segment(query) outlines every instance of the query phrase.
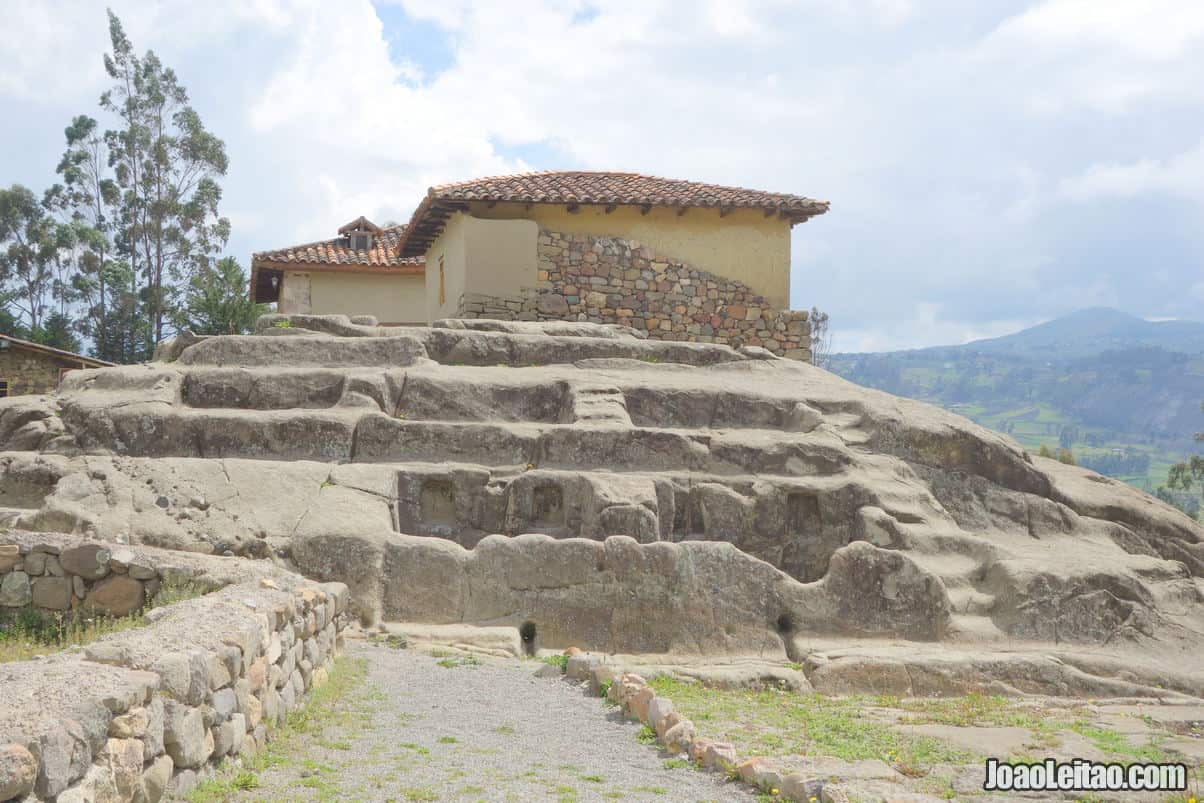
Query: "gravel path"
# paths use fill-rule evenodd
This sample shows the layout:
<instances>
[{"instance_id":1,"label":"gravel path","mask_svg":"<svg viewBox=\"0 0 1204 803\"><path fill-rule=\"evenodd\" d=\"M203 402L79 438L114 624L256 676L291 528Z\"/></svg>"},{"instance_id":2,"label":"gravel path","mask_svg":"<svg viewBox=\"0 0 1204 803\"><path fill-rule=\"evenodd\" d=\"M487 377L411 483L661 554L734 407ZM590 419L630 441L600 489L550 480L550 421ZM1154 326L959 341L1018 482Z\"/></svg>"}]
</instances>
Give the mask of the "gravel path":
<instances>
[{"instance_id":1,"label":"gravel path","mask_svg":"<svg viewBox=\"0 0 1204 803\"><path fill-rule=\"evenodd\" d=\"M360 642L350 642L347 655L368 660L367 682L339 700L332 724L290 746L288 760L259 773L259 788L238 795L240 800L410 801L415 800L559 801L637 800L660 801L752 801L756 796L743 785L672 762L656 747L637 742L638 725L621 721L614 710L569 682L532 676L541 665L532 661L484 659L478 664Z\"/></svg>"}]
</instances>

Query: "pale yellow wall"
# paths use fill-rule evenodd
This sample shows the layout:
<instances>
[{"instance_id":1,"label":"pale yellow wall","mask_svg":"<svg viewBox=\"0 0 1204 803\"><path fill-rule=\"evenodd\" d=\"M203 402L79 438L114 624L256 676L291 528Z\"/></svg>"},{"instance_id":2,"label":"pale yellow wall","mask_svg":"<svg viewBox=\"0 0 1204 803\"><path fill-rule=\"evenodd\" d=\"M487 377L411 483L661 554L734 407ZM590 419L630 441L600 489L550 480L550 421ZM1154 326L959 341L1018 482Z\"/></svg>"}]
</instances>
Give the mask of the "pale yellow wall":
<instances>
[{"instance_id":1,"label":"pale yellow wall","mask_svg":"<svg viewBox=\"0 0 1204 803\"><path fill-rule=\"evenodd\" d=\"M466 288L469 292L495 296L515 296L521 288L534 288L537 280L537 252L539 225L534 221L525 219L503 220L489 220L461 215L467 266Z\"/></svg>"},{"instance_id":2,"label":"pale yellow wall","mask_svg":"<svg viewBox=\"0 0 1204 803\"><path fill-rule=\"evenodd\" d=\"M455 317L460 297L465 288L466 270L466 253L464 231L464 215L457 213L449 218L441 234L426 251L425 300L427 320L432 321L442 318ZM443 271L444 300L441 305L439 291L441 259Z\"/></svg>"},{"instance_id":3,"label":"pale yellow wall","mask_svg":"<svg viewBox=\"0 0 1204 803\"><path fill-rule=\"evenodd\" d=\"M426 323L426 313L424 278L420 275L375 275L363 273L333 272L309 273L310 313L318 314L373 315L382 323ZM284 285L288 286L287 274Z\"/></svg>"},{"instance_id":4,"label":"pale yellow wall","mask_svg":"<svg viewBox=\"0 0 1204 803\"><path fill-rule=\"evenodd\" d=\"M530 220L486 220L457 212L448 218L444 230L426 252L426 307L429 320L456 316L461 295L465 292L496 296L517 296L522 288L535 288L537 277L537 259L538 224ZM443 260L444 302L439 301L439 260Z\"/></svg>"},{"instance_id":5,"label":"pale yellow wall","mask_svg":"<svg viewBox=\"0 0 1204 803\"><path fill-rule=\"evenodd\" d=\"M541 228L562 232L615 236L638 241L662 255L691 264L701 269L747 284L776 307L788 309L790 292L790 223L775 216L768 217L760 210L734 210L722 218L718 209L689 209L681 216L674 208L654 207L645 215L635 206L620 206L607 215L603 206L582 206L574 213L561 204L533 204L530 209L520 203L499 203L491 208L485 203L474 203L470 211L475 217L499 219L525 218L536 222Z\"/></svg>"}]
</instances>

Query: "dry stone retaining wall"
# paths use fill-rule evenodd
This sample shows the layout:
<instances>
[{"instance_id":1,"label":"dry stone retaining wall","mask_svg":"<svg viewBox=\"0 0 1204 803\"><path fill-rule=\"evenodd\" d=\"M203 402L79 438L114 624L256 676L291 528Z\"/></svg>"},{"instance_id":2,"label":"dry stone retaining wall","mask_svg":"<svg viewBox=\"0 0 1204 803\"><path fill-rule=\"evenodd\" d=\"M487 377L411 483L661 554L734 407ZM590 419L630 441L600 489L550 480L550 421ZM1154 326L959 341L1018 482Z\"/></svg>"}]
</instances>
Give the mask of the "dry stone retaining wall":
<instances>
[{"instance_id":1,"label":"dry stone retaining wall","mask_svg":"<svg viewBox=\"0 0 1204 803\"><path fill-rule=\"evenodd\" d=\"M38 555L55 555L60 566L80 555L92 555L99 575L103 549L108 551L107 575L127 577L135 564L161 577L172 572L196 573L213 582L235 581L211 593L148 612L149 625L105 637L80 651L59 653L35 660L0 665L0 800L111 801L158 801L167 794L184 795L220 760L228 756L248 756L263 748L273 727L302 702L305 694L325 682L338 649L348 601L347 587L340 583L316 584L264 563L137 548L123 575L112 564L122 547L97 543L82 544L68 536L37 534L49 549L34 549L28 534L18 541L9 576ZM93 592L105 578L97 577L88 592ZM0 555L13 557L13 550L0 548Z\"/></svg>"},{"instance_id":2,"label":"dry stone retaining wall","mask_svg":"<svg viewBox=\"0 0 1204 803\"><path fill-rule=\"evenodd\" d=\"M48 612L91 611L110 616L123 616L138 610L157 593L165 579L170 579L173 573L169 569L163 573L142 556L125 547L110 548L97 542L86 542L66 547L48 541L31 544L0 544L0 608L19 608L29 606Z\"/></svg>"},{"instance_id":3,"label":"dry stone retaining wall","mask_svg":"<svg viewBox=\"0 0 1204 803\"><path fill-rule=\"evenodd\" d=\"M779 310L743 283L701 270L692 265L667 258L630 239L539 231L537 287L521 289L515 296L501 297L467 293L461 297L457 317L514 320L564 320L627 325L656 339L764 347L776 355L810 362L810 325L807 311Z\"/></svg>"}]
</instances>

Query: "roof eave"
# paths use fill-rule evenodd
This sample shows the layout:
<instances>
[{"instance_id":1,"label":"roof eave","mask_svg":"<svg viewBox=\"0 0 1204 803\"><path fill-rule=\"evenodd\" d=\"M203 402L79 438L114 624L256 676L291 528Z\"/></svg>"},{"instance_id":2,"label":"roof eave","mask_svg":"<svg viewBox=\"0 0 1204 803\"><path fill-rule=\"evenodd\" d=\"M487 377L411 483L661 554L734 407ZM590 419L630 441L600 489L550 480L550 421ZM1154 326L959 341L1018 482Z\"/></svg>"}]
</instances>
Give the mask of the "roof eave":
<instances>
[{"instance_id":1,"label":"roof eave","mask_svg":"<svg viewBox=\"0 0 1204 803\"><path fill-rule=\"evenodd\" d=\"M567 200L550 201L493 197L467 199L438 197L433 187L415 211L398 244L398 254L402 257L422 257L442 232L446 220L454 211L467 209L471 203L513 203L529 205L562 205L578 203ZM827 201L815 201L812 206L805 209L771 206L740 206L732 208L764 211L769 216L776 215L789 222L791 226L804 222L812 217L824 214L830 209ZM616 202L618 206L681 208L679 204L663 202L630 203ZM706 205L696 204L685 207L695 209L722 209L721 205ZM581 206L607 206L612 204L605 201L579 203Z\"/></svg>"}]
</instances>

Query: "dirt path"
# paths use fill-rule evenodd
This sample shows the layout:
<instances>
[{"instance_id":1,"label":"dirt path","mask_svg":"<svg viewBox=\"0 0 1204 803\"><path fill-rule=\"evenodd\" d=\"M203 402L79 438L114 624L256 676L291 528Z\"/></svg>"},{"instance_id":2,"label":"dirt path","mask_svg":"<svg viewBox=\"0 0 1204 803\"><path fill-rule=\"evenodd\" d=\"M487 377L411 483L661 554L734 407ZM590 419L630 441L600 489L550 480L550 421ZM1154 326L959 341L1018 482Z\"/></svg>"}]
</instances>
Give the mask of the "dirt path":
<instances>
[{"instance_id":1,"label":"dirt path","mask_svg":"<svg viewBox=\"0 0 1204 803\"><path fill-rule=\"evenodd\" d=\"M238 791L227 777L222 789L194 795L193 800L433 801L437 800L542 801L644 800L649 801L754 801L751 791L718 775L696 771L637 740L639 725L619 720L614 710L569 682L532 676L540 664L530 661L466 661L352 641L346 653L367 674L346 693L330 701L321 718L325 724L285 740L265 767L254 773L255 788Z\"/></svg>"}]
</instances>

